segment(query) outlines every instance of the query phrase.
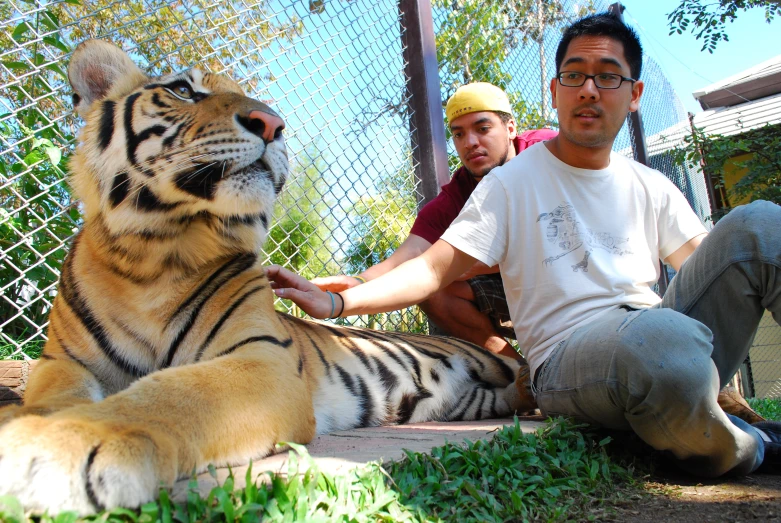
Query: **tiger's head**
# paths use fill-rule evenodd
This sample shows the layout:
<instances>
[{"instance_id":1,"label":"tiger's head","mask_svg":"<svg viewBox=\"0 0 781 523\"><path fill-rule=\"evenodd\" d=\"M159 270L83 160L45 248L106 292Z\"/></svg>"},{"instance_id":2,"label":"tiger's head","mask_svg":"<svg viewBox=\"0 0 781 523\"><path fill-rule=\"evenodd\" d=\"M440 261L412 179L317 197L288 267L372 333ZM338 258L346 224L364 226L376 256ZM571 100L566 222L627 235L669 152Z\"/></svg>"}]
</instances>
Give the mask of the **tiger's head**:
<instances>
[{"instance_id":1,"label":"tiger's head","mask_svg":"<svg viewBox=\"0 0 781 523\"><path fill-rule=\"evenodd\" d=\"M202 241L211 230L213 236L229 243L234 239L238 249L259 248L265 238L274 201L285 181L289 170L281 117L264 103L245 96L239 85L227 77L194 69L162 77L150 77L140 70L127 54L113 44L97 40L90 40L78 46L67 69L76 109L85 121L71 165L71 185L83 203L86 223L99 218L113 237L135 235L145 238L177 238L199 227Z\"/></svg>"}]
</instances>

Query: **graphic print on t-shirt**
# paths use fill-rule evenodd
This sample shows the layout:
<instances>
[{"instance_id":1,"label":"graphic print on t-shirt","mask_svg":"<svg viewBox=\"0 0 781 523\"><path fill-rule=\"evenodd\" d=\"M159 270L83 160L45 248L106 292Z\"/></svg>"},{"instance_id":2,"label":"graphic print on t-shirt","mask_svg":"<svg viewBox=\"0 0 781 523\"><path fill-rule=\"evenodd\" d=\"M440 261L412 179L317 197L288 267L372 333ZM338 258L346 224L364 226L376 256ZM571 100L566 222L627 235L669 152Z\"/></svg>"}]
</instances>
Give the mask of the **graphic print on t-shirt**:
<instances>
[{"instance_id":1,"label":"graphic print on t-shirt","mask_svg":"<svg viewBox=\"0 0 781 523\"><path fill-rule=\"evenodd\" d=\"M549 242L557 245L560 250L565 251L560 254L546 258L542 262L544 266L549 266L558 259L582 247L585 251L583 259L578 263L571 266L574 272L588 272L588 260L594 248L600 248L612 254L620 256L632 253L626 245L630 238L616 238L605 232L599 232L583 227L579 221L572 205L568 202L564 202L549 213L543 213L538 216L537 222L548 222L546 230L546 237Z\"/></svg>"}]
</instances>

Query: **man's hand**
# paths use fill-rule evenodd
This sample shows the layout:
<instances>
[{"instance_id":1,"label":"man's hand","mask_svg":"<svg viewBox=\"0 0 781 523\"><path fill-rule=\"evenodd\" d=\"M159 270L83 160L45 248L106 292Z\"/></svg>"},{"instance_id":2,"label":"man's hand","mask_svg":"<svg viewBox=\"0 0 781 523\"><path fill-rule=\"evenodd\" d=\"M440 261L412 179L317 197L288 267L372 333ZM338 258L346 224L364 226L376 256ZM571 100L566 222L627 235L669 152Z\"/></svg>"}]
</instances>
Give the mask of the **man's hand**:
<instances>
[{"instance_id":1,"label":"man's hand","mask_svg":"<svg viewBox=\"0 0 781 523\"><path fill-rule=\"evenodd\" d=\"M334 303L331 296L304 278L292 272L277 265L265 267L266 274L276 295L282 298L291 300L312 317L322 319L328 318L334 310L339 311L342 306L339 296L333 296Z\"/></svg>"},{"instance_id":2,"label":"man's hand","mask_svg":"<svg viewBox=\"0 0 781 523\"><path fill-rule=\"evenodd\" d=\"M498 266L489 267L484 262L476 261L470 269L457 278L457 281L464 281L472 278L478 275L498 273L500 272Z\"/></svg>"},{"instance_id":3,"label":"man's hand","mask_svg":"<svg viewBox=\"0 0 781 523\"><path fill-rule=\"evenodd\" d=\"M339 275L325 277L315 278L310 282L318 287L323 291L340 292L358 285L362 282L353 276Z\"/></svg>"}]
</instances>

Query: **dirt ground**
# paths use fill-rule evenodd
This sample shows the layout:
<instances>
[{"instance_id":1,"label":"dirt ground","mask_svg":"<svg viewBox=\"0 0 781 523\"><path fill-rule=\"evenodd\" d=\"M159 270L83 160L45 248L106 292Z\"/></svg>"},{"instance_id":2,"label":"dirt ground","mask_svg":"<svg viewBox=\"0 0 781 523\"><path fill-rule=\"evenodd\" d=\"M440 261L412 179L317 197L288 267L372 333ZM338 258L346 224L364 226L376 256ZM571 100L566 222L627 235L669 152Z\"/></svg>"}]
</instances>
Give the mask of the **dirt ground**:
<instances>
[{"instance_id":1,"label":"dirt ground","mask_svg":"<svg viewBox=\"0 0 781 523\"><path fill-rule=\"evenodd\" d=\"M610 522L730 523L747 522L781 521L781 475L755 474L739 478L707 480L686 473L677 468L672 458L652 449L633 434L602 431L596 433L597 438L608 435L614 440L609 447L611 457L625 466L632 461L636 476L639 480L640 491L631 486L626 492L618 492L613 500L607 500L602 507L590 507L584 511L592 520Z\"/></svg>"},{"instance_id":2,"label":"dirt ground","mask_svg":"<svg viewBox=\"0 0 781 523\"><path fill-rule=\"evenodd\" d=\"M746 477L723 480L703 481L678 472L668 467L664 467L643 483L647 495L634 496L610 507L590 512L599 521L612 521L688 523L723 522L727 523L769 521L781 521L781 475L754 474Z\"/></svg>"}]
</instances>

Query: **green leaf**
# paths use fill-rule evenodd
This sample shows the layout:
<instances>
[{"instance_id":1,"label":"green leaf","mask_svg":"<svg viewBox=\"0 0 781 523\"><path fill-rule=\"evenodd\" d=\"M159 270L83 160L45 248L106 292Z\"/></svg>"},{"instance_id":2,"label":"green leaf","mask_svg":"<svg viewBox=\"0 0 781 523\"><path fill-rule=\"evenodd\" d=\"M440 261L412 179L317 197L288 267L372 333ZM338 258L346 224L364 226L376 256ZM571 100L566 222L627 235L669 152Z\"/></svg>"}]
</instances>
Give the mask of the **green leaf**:
<instances>
[{"instance_id":1,"label":"green leaf","mask_svg":"<svg viewBox=\"0 0 781 523\"><path fill-rule=\"evenodd\" d=\"M215 494L224 515L226 521L230 522L235 520L234 513L234 509L233 504L228 494L225 490L221 489L216 489Z\"/></svg>"},{"instance_id":2,"label":"green leaf","mask_svg":"<svg viewBox=\"0 0 781 523\"><path fill-rule=\"evenodd\" d=\"M53 519L53 523L74 523L79 520L79 515L75 512L64 512L59 514ZM131 521L137 521L137 518L134 513L131 512L132 517Z\"/></svg>"},{"instance_id":3,"label":"green leaf","mask_svg":"<svg viewBox=\"0 0 781 523\"><path fill-rule=\"evenodd\" d=\"M65 80L69 79L68 78L67 74L62 68L59 64L53 63L47 65L43 67L46 69L54 72L60 76Z\"/></svg>"},{"instance_id":4,"label":"green leaf","mask_svg":"<svg viewBox=\"0 0 781 523\"><path fill-rule=\"evenodd\" d=\"M589 472L589 476L592 480L596 479L597 476L599 472L599 464L597 460L592 460L591 465Z\"/></svg>"},{"instance_id":5,"label":"green leaf","mask_svg":"<svg viewBox=\"0 0 781 523\"><path fill-rule=\"evenodd\" d=\"M15 41L20 42L20 38L27 32L29 31L30 27L25 20L16 27L12 33L12 37Z\"/></svg>"},{"instance_id":6,"label":"green leaf","mask_svg":"<svg viewBox=\"0 0 781 523\"><path fill-rule=\"evenodd\" d=\"M256 503L249 503L241 506L235 513L234 517L242 521L253 522L259 521L261 520L260 516L265 512L263 505Z\"/></svg>"},{"instance_id":7,"label":"green leaf","mask_svg":"<svg viewBox=\"0 0 781 523\"><path fill-rule=\"evenodd\" d=\"M172 510L171 501L168 494L165 490L161 489L159 493L159 504L161 509L161 513L160 517L162 523L172 523Z\"/></svg>"},{"instance_id":8,"label":"green leaf","mask_svg":"<svg viewBox=\"0 0 781 523\"><path fill-rule=\"evenodd\" d=\"M59 21L57 16L53 12L49 10L45 10L41 15L40 19L46 28L52 31L57 31L59 28Z\"/></svg>"},{"instance_id":9,"label":"green leaf","mask_svg":"<svg viewBox=\"0 0 781 523\"><path fill-rule=\"evenodd\" d=\"M15 523L17 522L21 523L25 521L25 513L22 505L14 496L0 496L0 515L7 519L7 520Z\"/></svg>"},{"instance_id":10,"label":"green leaf","mask_svg":"<svg viewBox=\"0 0 781 523\"><path fill-rule=\"evenodd\" d=\"M0 61L0 65L1 64L10 70L16 72L21 72L29 70L31 66L28 63L15 61Z\"/></svg>"},{"instance_id":11,"label":"green leaf","mask_svg":"<svg viewBox=\"0 0 781 523\"><path fill-rule=\"evenodd\" d=\"M157 502L152 501L148 503L141 506L141 514L149 517L151 521L156 521L159 511Z\"/></svg>"},{"instance_id":12,"label":"green leaf","mask_svg":"<svg viewBox=\"0 0 781 523\"><path fill-rule=\"evenodd\" d=\"M43 38L43 42L54 47L66 53L70 52L70 48L66 44L60 40L58 36L47 36Z\"/></svg>"},{"instance_id":13,"label":"green leaf","mask_svg":"<svg viewBox=\"0 0 781 523\"><path fill-rule=\"evenodd\" d=\"M113 508L107 515L112 516L122 517L134 522L138 521L138 515L133 511L128 509L122 508ZM78 515L74 513L74 517L75 515L78 519ZM76 521L75 519L72 521Z\"/></svg>"},{"instance_id":14,"label":"green leaf","mask_svg":"<svg viewBox=\"0 0 781 523\"><path fill-rule=\"evenodd\" d=\"M26 166L30 166L35 164L39 162L43 159L43 154L39 150L35 149L25 156L23 160Z\"/></svg>"}]
</instances>

